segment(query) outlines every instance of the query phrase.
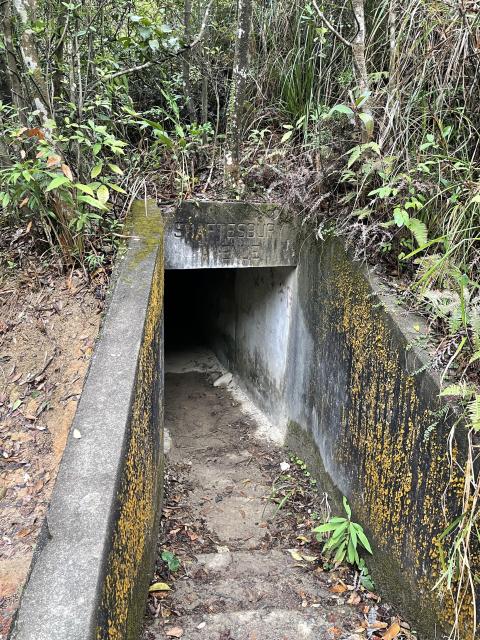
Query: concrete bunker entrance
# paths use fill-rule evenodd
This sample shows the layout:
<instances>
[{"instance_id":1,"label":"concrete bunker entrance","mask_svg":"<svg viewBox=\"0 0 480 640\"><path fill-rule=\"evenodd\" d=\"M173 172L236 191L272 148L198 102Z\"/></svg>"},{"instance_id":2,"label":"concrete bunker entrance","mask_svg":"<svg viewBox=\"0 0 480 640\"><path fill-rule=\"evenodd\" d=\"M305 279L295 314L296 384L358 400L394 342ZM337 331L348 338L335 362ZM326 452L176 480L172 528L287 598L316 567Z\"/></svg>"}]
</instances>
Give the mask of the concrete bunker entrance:
<instances>
[{"instance_id":1,"label":"concrete bunker entrance","mask_svg":"<svg viewBox=\"0 0 480 640\"><path fill-rule=\"evenodd\" d=\"M408 614L424 638L433 638L440 616L431 592L436 577L435 540L444 523L443 503L438 499L448 482L449 466L436 464L452 429L448 418L431 430L431 415L438 415L438 386L409 340L417 332L392 312L390 302L364 268L352 262L337 238L320 243L299 235L270 211L266 220L256 224L253 210L239 203L205 203L165 219L164 253L158 243L164 229L155 210L144 229L157 231L145 241L134 238L122 266L74 423L80 435L69 440L48 515L56 534L40 547L23 600L14 638L63 638L66 623L70 634L80 639L93 619L120 631L139 626L155 543L155 527L160 515L160 486L164 470L161 453L162 406L170 442L168 464L179 464L191 500L179 524L195 521L209 536L205 555L197 562L220 572L211 590L179 579L172 611L189 603L181 626L199 638L225 637L225 631L242 627L241 638L324 637L331 590L318 591L316 616L302 610L291 586L300 579L286 564L285 546L281 537L265 539L265 503L273 481L262 461L260 435L282 442L306 461L341 514L341 496L345 494L375 545L369 564L383 591ZM199 622L207 596L221 595L223 614ZM218 361L237 378L227 390L211 384L222 373ZM165 315L166 379L164 404L162 278L165 266ZM64 613L80 583L83 601L69 619ZM147 638L166 638L163 618L148 629ZM302 589L316 591L309 571ZM217 358L201 365L208 348ZM227 546L230 554L218 565L218 556ZM172 362L171 356L180 352L189 357ZM257 406L262 412L248 414L249 406ZM457 496L452 496L452 508L458 511ZM203 550L197 543L189 557ZM282 460L286 449L275 449ZM252 583L259 597L252 599ZM285 599L278 598L283 583ZM172 513L178 517L176 498Z\"/></svg>"},{"instance_id":2,"label":"concrete bunker entrance","mask_svg":"<svg viewBox=\"0 0 480 640\"><path fill-rule=\"evenodd\" d=\"M225 368L237 374L253 399L261 399L263 405L267 399L272 408L278 408L282 398L287 361L288 343L295 283L295 267L254 267L240 268L165 270L165 350L167 361L172 354L210 350Z\"/></svg>"}]
</instances>

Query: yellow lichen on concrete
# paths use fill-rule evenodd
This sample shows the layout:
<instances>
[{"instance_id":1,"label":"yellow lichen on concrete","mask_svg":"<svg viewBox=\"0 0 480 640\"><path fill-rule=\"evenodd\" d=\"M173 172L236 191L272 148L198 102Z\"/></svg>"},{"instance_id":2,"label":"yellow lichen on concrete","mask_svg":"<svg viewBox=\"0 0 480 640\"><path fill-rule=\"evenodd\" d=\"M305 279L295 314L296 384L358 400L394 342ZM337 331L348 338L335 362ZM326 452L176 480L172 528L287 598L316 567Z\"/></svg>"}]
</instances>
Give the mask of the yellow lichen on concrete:
<instances>
[{"instance_id":1,"label":"yellow lichen on concrete","mask_svg":"<svg viewBox=\"0 0 480 640\"><path fill-rule=\"evenodd\" d=\"M163 446L153 422L157 417L154 410L155 399L152 395L152 390L157 388L159 373L157 359L159 351L163 347L159 344L163 311L163 243L158 235L154 245L148 243L149 251L158 251L156 263L137 368L137 379L134 399L131 412L128 446L125 456L122 479L118 497L118 514L115 525L105 581L101 609L103 619L97 630L97 640L124 640L131 638L130 627L135 626L132 616L141 616L143 612L134 611L134 601L142 600L142 595L137 592L141 572L149 571L145 564L145 559L155 544L153 538L160 497L158 482L161 472L158 467ZM140 248L143 260L145 248Z\"/></svg>"},{"instance_id":2,"label":"yellow lichen on concrete","mask_svg":"<svg viewBox=\"0 0 480 640\"><path fill-rule=\"evenodd\" d=\"M334 259L332 287L338 293L333 304L336 310L332 317L331 333L342 335L344 365L349 372L348 404L343 409L342 430L338 440L336 456L346 475L356 479L352 483L352 504L368 526L377 546L392 556L404 570L408 581L423 587L423 595L433 602L436 597L432 592L441 570L436 540L450 518L457 514L445 513L442 498L447 490L451 491L447 439L431 435L430 425L435 421L428 402L421 401L417 377L406 372L405 353L398 336L394 337L386 314L373 296L367 281L349 262L340 256ZM452 624L452 609L446 610L443 604L438 609L446 623Z\"/></svg>"}]
</instances>

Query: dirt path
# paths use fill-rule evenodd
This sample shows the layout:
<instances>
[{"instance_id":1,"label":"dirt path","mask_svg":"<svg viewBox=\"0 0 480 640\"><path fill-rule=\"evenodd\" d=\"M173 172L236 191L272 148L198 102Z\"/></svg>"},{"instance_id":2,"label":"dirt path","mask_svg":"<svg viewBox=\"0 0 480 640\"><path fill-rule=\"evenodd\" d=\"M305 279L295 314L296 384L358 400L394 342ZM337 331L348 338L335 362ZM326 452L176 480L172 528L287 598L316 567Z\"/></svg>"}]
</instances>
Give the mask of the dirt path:
<instances>
[{"instance_id":1,"label":"dirt path","mask_svg":"<svg viewBox=\"0 0 480 640\"><path fill-rule=\"evenodd\" d=\"M160 560L154 581L162 580L173 586L172 592L157 592L150 596L144 640L172 637L217 640L297 640L303 638L338 640L342 638L359 639L366 636L367 617L374 621L383 619L378 628L387 628L393 619L389 607L379 606L374 595L348 586L349 574L347 568L325 573L318 545L311 545L311 496L321 499L318 490L311 492L311 482L299 481L296 497L273 517L277 507L272 500L272 481L281 476L280 462L288 460L285 453L270 443L256 438L257 425L226 388L215 388L211 383L220 375L212 369L208 374L195 371L166 374L166 427L171 437L166 503L158 550L171 550L181 559L181 568L173 575ZM310 559L306 561L288 551L293 547Z\"/></svg>"}]
</instances>

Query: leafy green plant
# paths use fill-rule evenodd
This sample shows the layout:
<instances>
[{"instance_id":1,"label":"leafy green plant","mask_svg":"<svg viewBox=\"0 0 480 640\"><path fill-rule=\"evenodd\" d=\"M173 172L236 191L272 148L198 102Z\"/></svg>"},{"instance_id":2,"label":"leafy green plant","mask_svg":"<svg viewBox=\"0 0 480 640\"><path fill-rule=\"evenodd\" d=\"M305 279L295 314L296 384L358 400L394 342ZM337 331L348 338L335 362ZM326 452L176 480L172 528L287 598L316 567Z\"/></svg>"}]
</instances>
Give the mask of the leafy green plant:
<instances>
[{"instance_id":1,"label":"leafy green plant","mask_svg":"<svg viewBox=\"0 0 480 640\"><path fill-rule=\"evenodd\" d=\"M209 122L201 125L195 123L185 124L182 120L180 109L176 97L166 91L161 91L168 108L156 107L142 113L137 112L129 107L123 107L129 123L134 124L140 132L148 132L145 144L149 147L144 161L150 171L152 166L160 166L167 164L171 166L171 182L178 196L184 196L190 193L197 181L194 171L194 160L212 136L212 128Z\"/></svg>"},{"instance_id":2,"label":"leafy green plant","mask_svg":"<svg viewBox=\"0 0 480 640\"><path fill-rule=\"evenodd\" d=\"M175 573L180 567L180 561L178 557L171 551L166 550L161 553L161 558L166 564L170 572Z\"/></svg>"},{"instance_id":3,"label":"leafy green plant","mask_svg":"<svg viewBox=\"0 0 480 640\"><path fill-rule=\"evenodd\" d=\"M12 127L7 132L13 159L9 164L0 170L0 213L5 221L10 218L13 224L33 223L37 225L52 248L60 247L65 260L69 262L76 260L82 263L91 237L109 234L117 226L115 221L109 214L111 207L112 193L126 194L125 190L117 183L118 178L123 176L123 170L113 162L113 157L123 155L126 144L107 130L106 126L96 124L91 118L85 125L78 125L66 117L61 132L54 129L48 138L40 128ZM73 147L83 158L77 170L81 175L76 177L68 161ZM82 169L88 164L92 168Z\"/></svg>"},{"instance_id":4,"label":"leafy green plant","mask_svg":"<svg viewBox=\"0 0 480 640\"><path fill-rule=\"evenodd\" d=\"M332 558L335 566L345 561L361 570L366 566L360 557L359 553L360 547L372 554L372 549L361 525L351 520L351 509L346 497L343 497L343 505L346 513L346 517L333 517L327 522L312 530L321 543L324 539L326 534L330 534L323 547L323 551L328 558Z\"/></svg>"}]
</instances>

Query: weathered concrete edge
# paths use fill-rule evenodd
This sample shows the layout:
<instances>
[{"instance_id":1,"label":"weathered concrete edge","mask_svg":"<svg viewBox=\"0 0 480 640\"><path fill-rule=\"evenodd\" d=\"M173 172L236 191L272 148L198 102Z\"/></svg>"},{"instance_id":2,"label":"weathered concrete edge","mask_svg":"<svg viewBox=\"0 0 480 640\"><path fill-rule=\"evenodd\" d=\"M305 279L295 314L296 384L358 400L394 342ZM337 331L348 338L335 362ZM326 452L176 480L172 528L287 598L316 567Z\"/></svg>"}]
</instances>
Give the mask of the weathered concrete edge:
<instances>
[{"instance_id":1,"label":"weathered concrete edge","mask_svg":"<svg viewBox=\"0 0 480 640\"><path fill-rule=\"evenodd\" d=\"M451 409L446 417L444 410L450 406L439 394L439 376L428 367L429 358L421 343L423 320L403 307L399 300L369 267L347 255L343 241L336 237L319 243L305 227L305 241L301 245L298 267L292 280L279 277L296 301L288 328L276 338L288 353L286 368L281 376L272 376L271 351L262 349L266 334L260 330L246 349L255 356L245 360L241 333L225 331L212 345L222 363L238 375L241 386L276 423L288 422L287 447L309 461L335 504L334 513L343 514L342 493L348 497L356 519L364 525L376 553L367 561L383 593L426 638L434 638L440 622L447 628L453 611L447 597L440 601L432 590L439 576L438 549L435 540L446 524L442 500L447 485L452 488L445 497L449 512L447 522L460 513L461 501L456 477L452 487L448 459L449 432L459 416ZM213 326L221 332L231 315L238 323L239 301L251 298L247 288L237 299L236 281L227 275L212 282L233 292L233 300L220 307L211 296L206 303ZM466 442L465 432L459 424L453 441L457 462L462 463ZM271 327L276 315L270 312L259 322ZM258 285L251 279L252 291ZM269 330L267 341L275 334Z\"/></svg>"},{"instance_id":2,"label":"weathered concrete edge","mask_svg":"<svg viewBox=\"0 0 480 640\"><path fill-rule=\"evenodd\" d=\"M40 540L35 553L29 579L23 593L19 611L10 636L16 640L89 640L134 638L141 623L148 579L148 570L155 548L154 541L161 497L163 438L162 392L163 362L163 249L161 220L157 209L149 217L155 218L156 238L142 241L142 224L137 237L132 239L119 269L114 289L71 429ZM135 495L128 491L133 476L140 478L134 486Z\"/></svg>"}]
</instances>

